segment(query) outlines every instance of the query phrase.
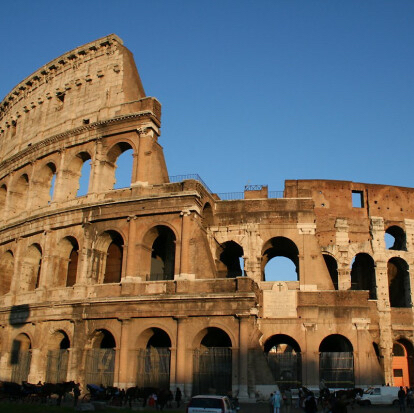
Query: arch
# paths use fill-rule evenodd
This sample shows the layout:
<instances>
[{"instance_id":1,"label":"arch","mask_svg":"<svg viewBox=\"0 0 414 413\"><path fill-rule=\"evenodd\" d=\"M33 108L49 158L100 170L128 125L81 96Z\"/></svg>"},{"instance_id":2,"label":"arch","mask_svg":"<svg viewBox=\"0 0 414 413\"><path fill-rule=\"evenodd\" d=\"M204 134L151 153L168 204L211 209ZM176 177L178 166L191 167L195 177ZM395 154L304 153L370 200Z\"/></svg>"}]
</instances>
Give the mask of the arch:
<instances>
[{"instance_id":1,"label":"arch","mask_svg":"<svg viewBox=\"0 0 414 413\"><path fill-rule=\"evenodd\" d=\"M338 290L338 267L336 259L332 256L328 254L323 254L324 261L330 275L332 282L334 286L335 290Z\"/></svg>"},{"instance_id":2,"label":"arch","mask_svg":"<svg viewBox=\"0 0 414 413\"><path fill-rule=\"evenodd\" d=\"M134 156L134 152L130 144L122 143L115 145L108 154L109 158L117 154L112 153L116 152L123 151L116 157L115 164L115 176L113 188L116 189L130 187L132 180L133 164ZM115 147L119 147L118 151L115 151Z\"/></svg>"},{"instance_id":3,"label":"arch","mask_svg":"<svg viewBox=\"0 0 414 413\"><path fill-rule=\"evenodd\" d=\"M221 251L219 259L220 263L218 270L219 277L225 278L232 278L239 277L243 275L243 269L241 266L241 261L244 254L243 249L240 245L233 241L226 241L221 246Z\"/></svg>"},{"instance_id":4,"label":"arch","mask_svg":"<svg viewBox=\"0 0 414 413\"><path fill-rule=\"evenodd\" d=\"M114 336L107 329L101 329L93 331L91 342L91 348L86 352L85 369L85 383L108 386L113 386L114 380L115 352L116 342Z\"/></svg>"},{"instance_id":5,"label":"arch","mask_svg":"<svg viewBox=\"0 0 414 413\"><path fill-rule=\"evenodd\" d=\"M122 275L123 251L123 244L124 244L122 236L118 232L114 231L108 231L106 234L109 236L111 241L107 249L106 254L105 270L103 279L103 283L120 283Z\"/></svg>"},{"instance_id":6,"label":"arch","mask_svg":"<svg viewBox=\"0 0 414 413\"><path fill-rule=\"evenodd\" d=\"M72 287L76 283L78 263L79 251L79 246L77 241L73 236L68 236L62 239L61 239L56 248L56 252L58 256L58 269L57 276L53 283L54 286L61 287Z\"/></svg>"},{"instance_id":7,"label":"arch","mask_svg":"<svg viewBox=\"0 0 414 413\"><path fill-rule=\"evenodd\" d=\"M132 159L133 160L135 151L130 142L121 141L116 143L110 148L106 154L106 161L101 170L103 179L101 182L101 190L106 191L116 188L129 187L132 180L133 161L129 158L125 164L125 162L121 163L120 158L125 152L133 150Z\"/></svg>"},{"instance_id":8,"label":"arch","mask_svg":"<svg viewBox=\"0 0 414 413\"><path fill-rule=\"evenodd\" d=\"M202 224L204 228L206 228L212 225L213 225L214 220L213 211L211 206L208 202L204 204L202 212Z\"/></svg>"},{"instance_id":9,"label":"arch","mask_svg":"<svg viewBox=\"0 0 414 413\"><path fill-rule=\"evenodd\" d=\"M91 159L88 153L84 152L77 155L82 161L82 166L81 166L78 180L78 184L76 193L76 197L87 195L89 193L89 189L91 172Z\"/></svg>"},{"instance_id":10,"label":"arch","mask_svg":"<svg viewBox=\"0 0 414 413\"><path fill-rule=\"evenodd\" d=\"M4 184L3 183L0 187L0 219L3 219L4 217L6 205L7 193L7 186Z\"/></svg>"},{"instance_id":11,"label":"arch","mask_svg":"<svg viewBox=\"0 0 414 413\"><path fill-rule=\"evenodd\" d=\"M345 337L339 334L333 334L324 338L320 344L319 349L320 355L319 372L320 380L323 379L328 387L341 388L353 387L355 382L354 375L354 366L353 347L351 342Z\"/></svg>"},{"instance_id":12,"label":"arch","mask_svg":"<svg viewBox=\"0 0 414 413\"><path fill-rule=\"evenodd\" d=\"M12 251L8 250L1 255L0 262L0 295L6 294L10 292L11 284L13 278L14 272L14 257Z\"/></svg>"},{"instance_id":13,"label":"arch","mask_svg":"<svg viewBox=\"0 0 414 413\"><path fill-rule=\"evenodd\" d=\"M28 335L24 333L20 333L20 334L16 336L12 342L12 345L10 353L10 362L12 370L11 381L17 383L21 383L28 380L28 376L30 371L31 359L31 350L32 348L31 341Z\"/></svg>"},{"instance_id":14,"label":"arch","mask_svg":"<svg viewBox=\"0 0 414 413\"><path fill-rule=\"evenodd\" d=\"M385 240L387 249L392 250L396 250L407 251L406 242L406 234L404 230L399 226L393 225L386 229L385 234Z\"/></svg>"},{"instance_id":15,"label":"arch","mask_svg":"<svg viewBox=\"0 0 414 413\"><path fill-rule=\"evenodd\" d=\"M49 204L53 198L54 190L54 185L56 177L56 165L52 162L48 162L37 172L34 180L33 181L33 187L35 195L34 200L34 207L41 207Z\"/></svg>"},{"instance_id":16,"label":"arch","mask_svg":"<svg viewBox=\"0 0 414 413\"><path fill-rule=\"evenodd\" d=\"M412 343L408 340L404 338L401 338L393 343L393 355L392 360L393 382L393 386L405 386L409 387L413 386L414 378L414 347Z\"/></svg>"},{"instance_id":17,"label":"arch","mask_svg":"<svg viewBox=\"0 0 414 413\"><path fill-rule=\"evenodd\" d=\"M377 299L376 286L375 265L374 261L370 255L365 253L358 253L354 258L351 269L351 290L369 290L369 299Z\"/></svg>"},{"instance_id":18,"label":"arch","mask_svg":"<svg viewBox=\"0 0 414 413\"><path fill-rule=\"evenodd\" d=\"M70 158L68 157L68 162L66 168L61 171L63 178L63 182L65 183L64 192L60 189L62 196L65 200L73 199L80 196L87 195L89 187L91 156L87 151L82 151Z\"/></svg>"},{"instance_id":19,"label":"arch","mask_svg":"<svg viewBox=\"0 0 414 413\"><path fill-rule=\"evenodd\" d=\"M299 344L290 336L282 334L277 334L267 339L264 345L264 351L269 367L276 382L281 389L292 388L296 388L300 386L302 380L301 375L302 368L301 351Z\"/></svg>"},{"instance_id":20,"label":"arch","mask_svg":"<svg viewBox=\"0 0 414 413\"><path fill-rule=\"evenodd\" d=\"M261 268L263 276L263 280L270 281L288 281L288 278L294 278L295 280L299 280L299 251L295 243L288 238L279 236L271 239L264 244L262 251L262 255ZM285 263L273 270L273 274L266 274L266 267L271 260L278 257L283 257L287 259L287 264L290 265L289 261L294 264L293 275L290 277L285 276L289 270L286 273L286 268Z\"/></svg>"},{"instance_id":21,"label":"arch","mask_svg":"<svg viewBox=\"0 0 414 413\"><path fill-rule=\"evenodd\" d=\"M390 307L408 308L412 306L411 299L410 276L409 278L408 264L402 259L398 257L393 257L388 261L387 265L389 296Z\"/></svg>"},{"instance_id":22,"label":"arch","mask_svg":"<svg viewBox=\"0 0 414 413\"><path fill-rule=\"evenodd\" d=\"M12 215L16 215L21 213L25 211L27 207L28 194L29 190L29 180L28 175L25 173L19 177L9 189L10 193L9 202L9 210Z\"/></svg>"},{"instance_id":23,"label":"arch","mask_svg":"<svg viewBox=\"0 0 414 413\"><path fill-rule=\"evenodd\" d=\"M168 227L163 225L159 225L149 230L144 238L145 245L149 247L151 252L150 269L150 281L163 280L174 280L175 266L176 237L174 232Z\"/></svg>"},{"instance_id":24,"label":"arch","mask_svg":"<svg viewBox=\"0 0 414 413\"><path fill-rule=\"evenodd\" d=\"M171 340L168 334L162 329L155 327L148 329L142 333L141 340L145 347L138 350L136 383L140 387L169 388L170 386L171 343Z\"/></svg>"},{"instance_id":25,"label":"arch","mask_svg":"<svg viewBox=\"0 0 414 413\"><path fill-rule=\"evenodd\" d=\"M205 394L214 389L217 394L228 394L232 388L232 359L231 340L228 334L223 330L216 327L208 327L197 335L201 341L199 347L194 350L193 359L193 394Z\"/></svg>"},{"instance_id":26,"label":"arch","mask_svg":"<svg viewBox=\"0 0 414 413\"><path fill-rule=\"evenodd\" d=\"M33 244L27 249L21 264L21 269L19 287L24 291L32 291L38 288L40 284L40 280L42 261L42 247L38 244Z\"/></svg>"},{"instance_id":27,"label":"arch","mask_svg":"<svg viewBox=\"0 0 414 413\"><path fill-rule=\"evenodd\" d=\"M65 331L61 330L57 330L52 335L49 341L49 347L47 355L46 380L47 383L60 383L66 381L67 377L70 342L69 338Z\"/></svg>"}]
</instances>

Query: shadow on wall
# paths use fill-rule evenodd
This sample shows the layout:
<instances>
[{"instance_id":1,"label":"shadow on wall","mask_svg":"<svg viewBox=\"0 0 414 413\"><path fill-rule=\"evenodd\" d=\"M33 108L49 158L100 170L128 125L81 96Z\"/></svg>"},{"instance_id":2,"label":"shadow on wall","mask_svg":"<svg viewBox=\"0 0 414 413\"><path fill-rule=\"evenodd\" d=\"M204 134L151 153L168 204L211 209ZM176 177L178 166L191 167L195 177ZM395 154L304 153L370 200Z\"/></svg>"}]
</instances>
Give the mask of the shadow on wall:
<instances>
[{"instance_id":1,"label":"shadow on wall","mask_svg":"<svg viewBox=\"0 0 414 413\"><path fill-rule=\"evenodd\" d=\"M21 304L23 305L12 306L10 313L9 320L9 324L15 328L20 328L21 324L26 323L29 317L30 313L30 308L28 304Z\"/></svg>"}]
</instances>

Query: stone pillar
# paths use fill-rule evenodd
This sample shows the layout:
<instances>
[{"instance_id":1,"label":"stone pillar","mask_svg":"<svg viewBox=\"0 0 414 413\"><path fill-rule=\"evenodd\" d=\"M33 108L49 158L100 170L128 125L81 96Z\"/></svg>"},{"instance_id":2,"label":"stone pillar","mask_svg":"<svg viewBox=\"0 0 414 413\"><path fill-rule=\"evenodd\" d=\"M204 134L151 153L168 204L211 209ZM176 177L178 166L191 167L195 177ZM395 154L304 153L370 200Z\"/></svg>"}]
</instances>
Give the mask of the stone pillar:
<instances>
[{"instance_id":1,"label":"stone pillar","mask_svg":"<svg viewBox=\"0 0 414 413\"><path fill-rule=\"evenodd\" d=\"M126 389L135 385L133 380L131 376L132 372L132 368L131 368L134 364L130 357L129 338L129 331L131 327L131 319L120 319L121 325L121 335L119 349L119 355L118 378L117 387Z\"/></svg>"},{"instance_id":2,"label":"stone pillar","mask_svg":"<svg viewBox=\"0 0 414 413\"><path fill-rule=\"evenodd\" d=\"M138 266L137 263L136 239L136 234L137 218L138 217L134 216L129 218L129 223L128 244L126 249L125 249L127 261L126 259L126 265L125 278L130 277L136 277L137 273L136 271Z\"/></svg>"},{"instance_id":3,"label":"stone pillar","mask_svg":"<svg viewBox=\"0 0 414 413\"><path fill-rule=\"evenodd\" d=\"M303 323L303 327L305 331L305 347L302 351L302 381L303 385L307 386L316 385L319 383L319 351L314 348L314 343L319 343L320 339L317 333L317 324L310 322Z\"/></svg>"},{"instance_id":4,"label":"stone pillar","mask_svg":"<svg viewBox=\"0 0 414 413\"><path fill-rule=\"evenodd\" d=\"M85 386L84 379L85 363L83 359L84 347L85 341L85 337L84 322L81 320L74 320L73 331L73 338L71 342L71 346L69 350L68 369L67 380L72 380Z\"/></svg>"},{"instance_id":5,"label":"stone pillar","mask_svg":"<svg viewBox=\"0 0 414 413\"><path fill-rule=\"evenodd\" d=\"M182 221L181 234L180 262L180 275L185 276L189 274L189 230L191 215L191 211L187 210L181 212Z\"/></svg>"},{"instance_id":6,"label":"stone pillar","mask_svg":"<svg viewBox=\"0 0 414 413\"><path fill-rule=\"evenodd\" d=\"M176 372L175 383L176 387L179 387L184 397L191 397L191 386L192 380L188 381L189 378L191 378L191 374L189 374L189 367L187 363L186 337L185 330L187 317L181 317L176 319L177 325L177 333L176 368Z\"/></svg>"},{"instance_id":7,"label":"stone pillar","mask_svg":"<svg viewBox=\"0 0 414 413\"><path fill-rule=\"evenodd\" d=\"M44 357L42 353L40 348L35 348L30 351L32 351L30 367L30 372L28 378L28 382L33 383L37 383L40 381L44 380L43 373L44 369L42 367L43 362L45 358Z\"/></svg>"},{"instance_id":8,"label":"stone pillar","mask_svg":"<svg viewBox=\"0 0 414 413\"><path fill-rule=\"evenodd\" d=\"M150 182L151 166L151 159L152 147L157 138L155 131L149 127L143 127L138 130L139 136L139 146L137 159L137 163L136 174L132 180L134 184L141 184L145 185Z\"/></svg>"},{"instance_id":9,"label":"stone pillar","mask_svg":"<svg viewBox=\"0 0 414 413\"><path fill-rule=\"evenodd\" d=\"M351 288L351 272L349 268L343 268L339 269L338 267L338 290L350 290Z\"/></svg>"},{"instance_id":10,"label":"stone pillar","mask_svg":"<svg viewBox=\"0 0 414 413\"><path fill-rule=\"evenodd\" d=\"M240 401L245 401L249 399L248 390L248 351L249 329L249 316L239 316L239 364L238 368L239 372L238 379L239 377L238 384L239 386L238 397Z\"/></svg>"}]
</instances>

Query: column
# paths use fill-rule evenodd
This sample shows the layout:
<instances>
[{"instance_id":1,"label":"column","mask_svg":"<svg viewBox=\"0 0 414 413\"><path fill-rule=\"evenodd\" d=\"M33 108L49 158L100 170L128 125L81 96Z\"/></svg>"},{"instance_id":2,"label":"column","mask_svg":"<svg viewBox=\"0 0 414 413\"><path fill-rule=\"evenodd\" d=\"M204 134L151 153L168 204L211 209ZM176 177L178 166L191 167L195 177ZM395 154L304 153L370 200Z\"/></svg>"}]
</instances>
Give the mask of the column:
<instances>
[{"instance_id":1,"label":"column","mask_svg":"<svg viewBox=\"0 0 414 413\"><path fill-rule=\"evenodd\" d=\"M240 401L245 401L249 399L248 390L248 351L249 329L249 315L238 316L239 318L239 378L239 388L238 397Z\"/></svg>"},{"instance_id":2,"label":"column","mask_svg":"<svg viewBox=\"0 0 414 413\"><path fill-rule=\"evenodd\" d=\"M118 382L117 387L126 389L135 385L133 379L132 381L131 374L133 369L131 368L134 364L130 357L129 338L129 331L131 327L131 319L120 319L121 325L121 335L119 349L119 359L118 378Z\"/></svg>"},{"instance_id":3,"label":"column","mask_svg":"<svg viewBox=\"0 0 414 413\"><path fill-rule=\"evenodd\" d=\"M182 223L181 234L180 262L180 275L183 276L190 274L189 265L189 231L191 211L187 210L181 212Z\"/></svg>"},{"instance_id":4,"label":"column","mask_svg":"<svg viewBox=\"0 0 414 413\"><path fill-rule=\"evenodd\" d=\"M187 318L185 317L181 317L176 319L177 325L177 334L176 365L176 372L175 385L181 389L182 395L186 398L191 396L191 386L192 380L188 381L188 367L186 357L187 356L185 334L185 325Z\"/></svg>"}]
</instances>

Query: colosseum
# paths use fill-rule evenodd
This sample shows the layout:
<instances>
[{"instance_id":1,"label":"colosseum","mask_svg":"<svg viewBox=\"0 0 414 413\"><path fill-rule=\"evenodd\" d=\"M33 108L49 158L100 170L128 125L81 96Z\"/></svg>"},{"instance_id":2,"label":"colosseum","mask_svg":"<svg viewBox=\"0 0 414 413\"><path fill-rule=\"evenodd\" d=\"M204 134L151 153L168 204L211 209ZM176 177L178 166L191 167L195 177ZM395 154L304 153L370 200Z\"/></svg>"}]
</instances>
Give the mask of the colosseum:
<instances>
[{"instance_id":1,"label":"colosseum","mask_svg":"<svg viewBox=\"0 0 414 413\"><path fill-rule=\"evenodd\" d=\"M18 84L0 103L0 200L2 212L0 226L0 380L34 383L72 381L127 388L133 386L181 389L185 397L204 392L231 393L246 401L265 396L276 387L317 386L322 379L331 387L340 388L375 384L414 385L414 333L410 266L414 266L414 190L410 188L329 180L286 180L283 193L271 193L265 185L246 186L236 199L228 199L211 191L197 175L169 177L160 143L161 105L156 98L146 96L131 53L117 36L110 35L75 49L48 63ZM114 188L118 159L127 151L132 154L131 184L125 188ZM269 261L284 257L294 266L295 279L286 279L283 273L272 279L266 276ZM85 175L85 164L90 165L87 192L80 194L80 177Z\"/></svg>"}]
</instances>

